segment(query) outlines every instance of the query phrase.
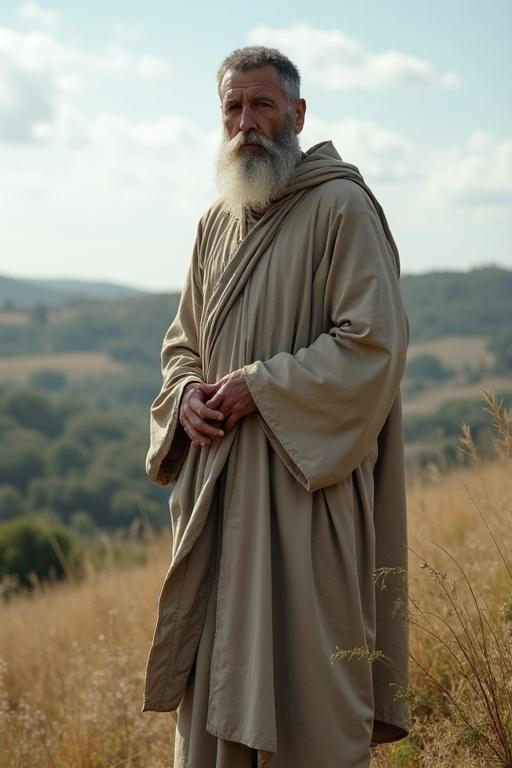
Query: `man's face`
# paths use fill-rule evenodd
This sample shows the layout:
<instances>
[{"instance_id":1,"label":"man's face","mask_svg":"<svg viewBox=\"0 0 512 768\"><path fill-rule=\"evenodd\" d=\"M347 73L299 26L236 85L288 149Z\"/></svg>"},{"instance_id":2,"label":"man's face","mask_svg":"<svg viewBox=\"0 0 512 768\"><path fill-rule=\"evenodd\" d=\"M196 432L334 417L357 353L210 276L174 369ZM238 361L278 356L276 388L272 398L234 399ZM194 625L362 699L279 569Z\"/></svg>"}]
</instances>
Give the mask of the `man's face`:
<instances>
[{"instance_id":1,"label":"man's face","mask_svg":"<svg viewBox=\"0 0 512 768\"><path fill-rule=\"evenodd\" d=\"M225 74L220 87L222 117L225 130L231 140L240 132L255 131L270 139L275 137L283 127L287 119L291 119L296 135L301 131L304 123L305 103L301 98L292 104L283 87L279 73L272 65L267 65L246 71L228 70ZM265 150L261 145L246 143L239 148L241 152L264 154Z\"/></svg>"},{"instance_id":2,"label":"man's face","mask_svg":"<svg viewBox=\"0 0 512 768\"><path fill-rule=\"evenodd\" d=\"M225 209L238 217L244 209L250 208L261 211L282 194L293 174L300 157L300 147L297 136L303 124L305 103L301 98L292 104L284 89L278 72L270 65L243 72L232 70L226 72L221 84L221 106L223 118L223 138L217 161L217 181Z\"/></svg>"}]
</instances>

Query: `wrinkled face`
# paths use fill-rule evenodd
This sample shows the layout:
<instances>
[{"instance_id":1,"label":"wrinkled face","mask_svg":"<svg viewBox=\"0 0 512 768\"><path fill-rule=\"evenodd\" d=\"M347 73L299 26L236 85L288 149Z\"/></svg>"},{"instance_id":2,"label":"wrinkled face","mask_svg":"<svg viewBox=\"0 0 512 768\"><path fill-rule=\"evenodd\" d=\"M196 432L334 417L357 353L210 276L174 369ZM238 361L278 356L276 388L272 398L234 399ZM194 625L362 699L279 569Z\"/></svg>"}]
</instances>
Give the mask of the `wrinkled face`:
<instances>
[{"instance_id":1,"label":"wrinkled face","mask_svg":"<svg viewBox=\"0 0 512 768\"><path fill-rule=\"evenodd\" d=\"M229 70L223 78L220 89L223 124L223 140L217 160L217 181L225 209L238 218L246 208L262 211L282 194L293 174L301 153L297 135L303 126L305 103L302 99L292 103L283 87L279 73L270 65L243 72Z\"/></svg>"},{"instance_id":2,"label":"wrinkled face","mask_svg":"<svg viewBox=\"0 0 512 768\"><path fill-rule=\"evenodd\" d=\"M256 131L271 139L281 130L286 120L290 116L294 131L297 135L302 129L304 123L305 103L302 98L292 104L283 87L280 74L272 65L267 65L246 71L228 70L223 77L220 89L223 125L231 140L240 132ZM243 152L264 152L261 147L246 143Z\"/></svg>"}]
</instances>

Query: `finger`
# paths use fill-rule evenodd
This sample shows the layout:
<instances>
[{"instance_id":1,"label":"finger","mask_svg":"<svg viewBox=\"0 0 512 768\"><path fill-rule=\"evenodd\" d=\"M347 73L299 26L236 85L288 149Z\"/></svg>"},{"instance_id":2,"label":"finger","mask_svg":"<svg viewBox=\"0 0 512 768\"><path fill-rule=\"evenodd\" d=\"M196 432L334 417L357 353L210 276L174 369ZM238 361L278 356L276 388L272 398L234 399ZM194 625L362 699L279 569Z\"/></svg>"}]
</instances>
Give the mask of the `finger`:
<instances>
[{"instance_id":1,"label":"finger","mask_svg":"<svg viewBox=\"0 0 512 768\"><path fill-rule=\"evenodd\" d=\"M212 397L206 401L206 405L210 408L214 409L218 408L224 397L225 391L221 389Z\"/></svg>"},{"instance_id":2,"label":"finger","mask_svg":"<svg viewBox=\"0 0 512 768\"><path fill-rule=\"evenodd\" d=\"M190 403L190 408L196 413L203 419L222 420L224 419L224 415L221 411L212 409L213 408L208 407L202 402L200 400L191 398Z\"/></svg>"},{"instance_id":3,"label":"finger","mask_svg":"<svg viewBox=\"0 0 512 768\"><path fill-rule=\"evenodd\" d=\"M186 433L193 443L199 446L203 447L209 445L211 441L207 436L203 435L196 430L191 424L185 424L184 427Z\"/></svg>"},{"instance_id":4,"label":"finger","mask_svg":"<svg viewBox=\"0 0 512 768\"><path fill-rule=\"evenodd\" d=\"M212 395L218 390L220 386L222 386L221 382L217 382L213 384L200 383L196 388L207 395Z\"/></svg>"},{"instance_id":5,"label":"finger","mask_svg":"<svg viewBox=\"0 0 512 768\"><path fill-rule=\"evenodd\" d=\"M202 435L223 436L223 430L216 426L212 425L205 421L195 414L192 414L187 416L186 420L187 426L189 425L198 433Z\"/></svg>"}]
</instances>

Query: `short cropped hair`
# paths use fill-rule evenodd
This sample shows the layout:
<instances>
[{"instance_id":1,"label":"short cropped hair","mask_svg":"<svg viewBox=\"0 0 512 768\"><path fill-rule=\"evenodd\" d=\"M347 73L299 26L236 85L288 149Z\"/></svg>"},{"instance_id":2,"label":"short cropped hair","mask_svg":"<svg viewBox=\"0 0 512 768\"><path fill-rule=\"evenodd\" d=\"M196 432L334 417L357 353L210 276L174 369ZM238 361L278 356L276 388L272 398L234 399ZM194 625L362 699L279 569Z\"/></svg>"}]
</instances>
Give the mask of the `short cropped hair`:
<instances>
[{"instance_id":1,"label":"short cropped hair","mask_svg":"<svg viewBox=\"0 0 512 768\"><path fill-rule=\"evenodd\" d=\"M217 72L217 80L219 95L222 81L227 70L247 71L259 67L270 65L276 69L281 77L283 86L291 102L300 99L300 76L299 71L295 64L277 49L260 46L248 46L233 51L222 63Z\"/></svg>"}]
</instances>

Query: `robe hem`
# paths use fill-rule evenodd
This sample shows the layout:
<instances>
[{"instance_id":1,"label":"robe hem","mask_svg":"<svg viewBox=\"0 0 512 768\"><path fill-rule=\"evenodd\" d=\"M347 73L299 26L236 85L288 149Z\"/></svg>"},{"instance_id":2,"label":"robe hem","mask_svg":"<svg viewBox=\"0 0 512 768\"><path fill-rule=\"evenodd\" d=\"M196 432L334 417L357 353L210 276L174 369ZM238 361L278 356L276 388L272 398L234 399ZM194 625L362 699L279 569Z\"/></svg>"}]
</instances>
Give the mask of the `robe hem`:
<instances>
[{"instance_id":1,"label":"robe hem","mask_svg":"<svg viewBox=\"0 0 512 768\"><path fill-rule=\"evenodd\" d=\"M217 738L221 738L225 740L236 742L244 745L252 749L259 751L275 753L276 749L276 745L272 745L261 742L257 745L258 740L254 737L246 737L231 731L224 731L214 726L211 720L207 720L206 729L208 733Z\"/></svg>"},{"instance_id":2,"label":"robe hem","mask_svg":"<svg viewBox=\"0 0 512 768\"><path fill-rule=\"evenodd\" d=\"M401 740L407 737L411 731L411 725L410 721L400 719L388 714L389 710L383 709L375 710L374 717L374 722L382 723L385 726L390 726L398 729L402 732L388 737L377 741L372 740L371 745L376 746Z\"/></svg>"}]
</instances>

